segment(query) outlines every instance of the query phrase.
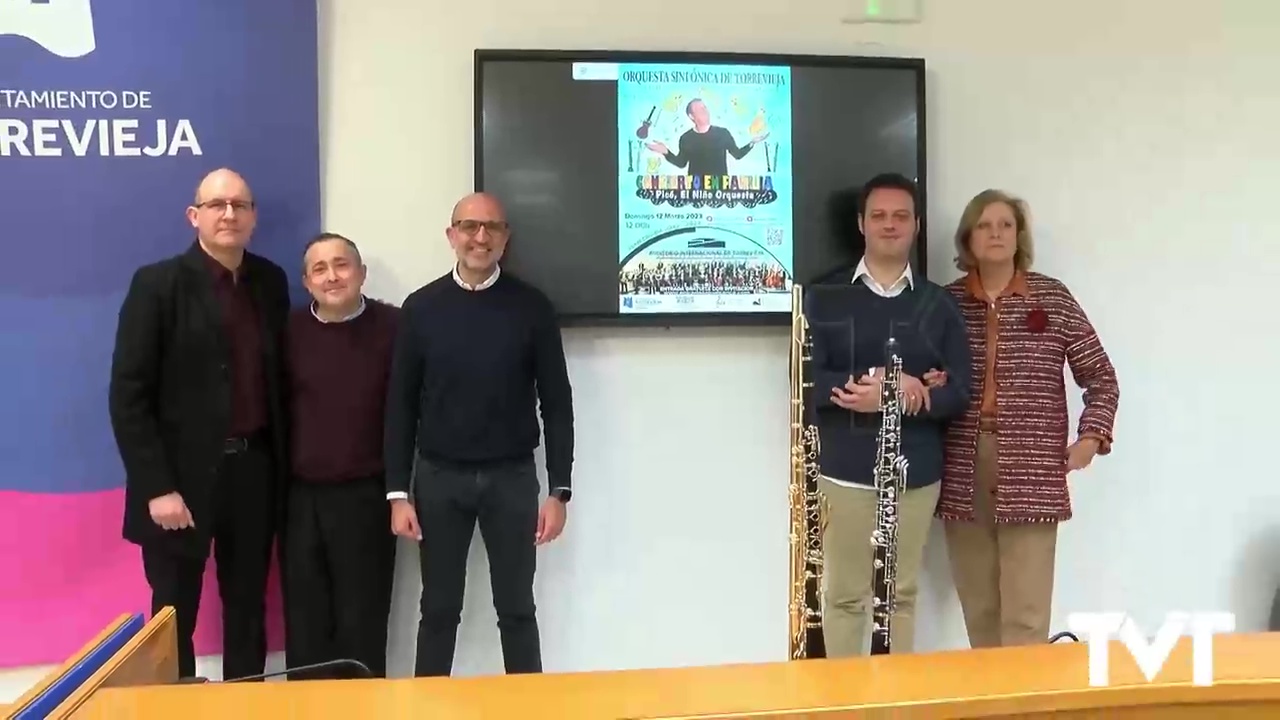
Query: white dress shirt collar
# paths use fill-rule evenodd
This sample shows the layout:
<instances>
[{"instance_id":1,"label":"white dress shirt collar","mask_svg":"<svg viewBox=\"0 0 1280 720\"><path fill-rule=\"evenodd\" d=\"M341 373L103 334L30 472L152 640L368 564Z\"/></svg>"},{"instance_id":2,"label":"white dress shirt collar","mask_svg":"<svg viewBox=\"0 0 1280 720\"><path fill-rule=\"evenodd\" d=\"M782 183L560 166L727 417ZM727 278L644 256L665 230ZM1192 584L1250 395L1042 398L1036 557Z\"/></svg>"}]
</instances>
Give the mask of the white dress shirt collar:
<instances>
[{"instance_id":1,"label":"white dress shirt collar","mask_svg":"<svg viewBox=\"0 0 1280 720\"><path fill-rule=\"evenodd\" d=\"M323 323L338 323L350 321L360 316L366 310L366 303L365 296L361 295L359 304L356 310L347 316L337 320L326 320L319 315L317 305L314 301L311 304L311 312L316 319Z\"/></svg>"},{"instance_id":2,"label":"white dress shirt collar","mask_svg":"<svg viewBox=\"0 0 1280 720\"><path fill-rule=\"evenodd\" d=\"M477 291L484 290L492 286L499 278L501 271L500 267L496 266L492 274L486 279L478 285L471 285L464 280L459 273L457 264L456 263L452 273L454 281L463 288L470 291Z\"/></svg>"},{"instance_id":3,"label":"white dress shirt collar","mask_svg":"<svg viewBox=\"0 0 1280 720\"><path fill-rule=\"evenodd\" d=\"M905 267L903 273L887 288L882 286L873 278L863 257L856 268L851 281L856 283L860 280L874 292L884 297L895 297L908 288L914 289L914 279L910 263Z\"/></svg>"}]
</instances>

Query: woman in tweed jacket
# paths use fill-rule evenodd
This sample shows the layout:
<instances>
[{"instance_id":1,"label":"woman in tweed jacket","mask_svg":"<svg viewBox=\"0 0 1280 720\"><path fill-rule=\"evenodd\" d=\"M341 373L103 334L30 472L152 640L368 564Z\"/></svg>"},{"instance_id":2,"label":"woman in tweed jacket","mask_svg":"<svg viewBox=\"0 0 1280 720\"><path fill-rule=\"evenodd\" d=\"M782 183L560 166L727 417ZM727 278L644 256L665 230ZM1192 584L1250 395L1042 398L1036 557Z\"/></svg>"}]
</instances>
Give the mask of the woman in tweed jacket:
<instances>
[{"instance_id":1,"label":"woman in tweed jacket","mask_svg":"<svg viewBox=\"0 0 1280 720\"><path fill-rule=\"evenodd\" d=\"M961 305L971 347L973 390L969 409L949 427L938 517L944 520L952 570L972 647L1043 643L1048 641L1058 524L1072 517L1066 474L1087 467L1096 456L1110 453L1119 392L1115 371L1087 315L1062 281L1030 270L1033 253L1026 206L1020 199L989 189L974 197L965 209L955 236L958 266L967 275L947 286ZM1084 391L1084 407L1075 441L1070 443L1064 364Z\"/></svg>"}]
</instances>

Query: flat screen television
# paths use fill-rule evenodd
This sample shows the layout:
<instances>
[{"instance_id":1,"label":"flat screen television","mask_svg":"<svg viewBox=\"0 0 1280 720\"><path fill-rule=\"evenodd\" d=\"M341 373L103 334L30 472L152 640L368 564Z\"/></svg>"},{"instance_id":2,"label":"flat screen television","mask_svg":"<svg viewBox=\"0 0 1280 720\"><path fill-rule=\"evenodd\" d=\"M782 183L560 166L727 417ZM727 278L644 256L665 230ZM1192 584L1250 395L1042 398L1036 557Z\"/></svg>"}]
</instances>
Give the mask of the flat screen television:
<instances>
[{"instance_id":1,"label":"flat screen television","mask_svg":"<svg viewBox=\"0 0 1280 720\"><path fill-rule=\"evenodd\" d=\"M895 172L915 180L920 188L922 226L913 267L925 275L925 65L920 59L783 55L593 51L481 50L475 53L475 187L501 199L513 229L503 267L547 293L564 324L683 325L785 324L790 317L792 284L821 282L853 267L863 251L856 219L856 195L862 184L878 173Z\"/></svg>"}]
</instances>

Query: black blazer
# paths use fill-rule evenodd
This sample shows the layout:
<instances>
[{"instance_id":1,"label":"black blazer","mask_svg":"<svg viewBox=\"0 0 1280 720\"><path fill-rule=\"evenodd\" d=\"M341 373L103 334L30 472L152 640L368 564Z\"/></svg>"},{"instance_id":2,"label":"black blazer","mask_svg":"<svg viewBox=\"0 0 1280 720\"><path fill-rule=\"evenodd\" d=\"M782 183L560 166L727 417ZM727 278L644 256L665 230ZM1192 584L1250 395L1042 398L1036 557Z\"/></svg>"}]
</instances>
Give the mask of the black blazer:
<instances>
[{"instance_id":1,"label":"black blazer","mask_svg":"<svg viewBox=\"0 0 1280 720\"><path fill-rule=\"evenodd\" d=\"M119 313L110 377L109 408L112 427L126 475L123 538L136 544L167 543L178 553L208 553L213 506L213 490L230 422L230 385L227 348L206 253L194 242L187 252L137 269ZM277 503L282 506L287 466L287 430L284 407L282 334L290 303L286 274L279 266L261 256L245 252L245 282L249 284L263 327L268 412L275 466ZM195 521L195 528L169 532L156 525L149 515L149 500L175 491L181 494Z\"/></svg>"}]
</instances>

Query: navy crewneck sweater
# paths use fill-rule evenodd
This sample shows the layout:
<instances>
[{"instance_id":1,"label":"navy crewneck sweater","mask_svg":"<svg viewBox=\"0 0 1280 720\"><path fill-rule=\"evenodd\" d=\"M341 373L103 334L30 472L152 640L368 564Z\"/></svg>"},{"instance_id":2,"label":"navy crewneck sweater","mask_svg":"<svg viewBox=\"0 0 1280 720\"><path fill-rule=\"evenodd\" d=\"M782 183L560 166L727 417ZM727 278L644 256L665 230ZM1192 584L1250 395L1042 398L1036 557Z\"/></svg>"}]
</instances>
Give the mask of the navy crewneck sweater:
<instances>
[{"instance_id":1,"label":"navy crewneck sweater","mask_svg":"<svg viewBox=\"0 0 1280 720\"><path fill-rule=\"evenodd\" d=\"M387 399L385 452L388 492L408 492L415 451L428 460L463 466L528 459L540 442L539 409L545 430L546 460L550 488L569 488L574 448L572 395L558 323L550 301L537 289L504 271L493 285L477 292L460 287L449 273L411 294L404 302Z\"/></svg>"},{"instance_id":2,"label":"navy crewneck sweater","mask_svg":"<svg viewBox=\"0 0 1280 720\"><path fill-rule=\"evenodd\" d=\"M874 368L885 367L885 344L892 330L899 343L904 373L921 379L932 368L946 371L949 379L943 387L930 389L931 410L903 417L901 450L908 460L907 487L918 488L940 481L946 423L967 410L971 383L971 354L963 321L956 302L942 287L925 280L917 280L914 286L891 298L880 297L862 282L810 286L806 306L812 342L810 421L818 425L821 447L819 463L822 474L841 481L872 485L881 414L852 412L831 403L832 387L843 386L851 375L857 380Z\"/></svg>"}]
</instances>

